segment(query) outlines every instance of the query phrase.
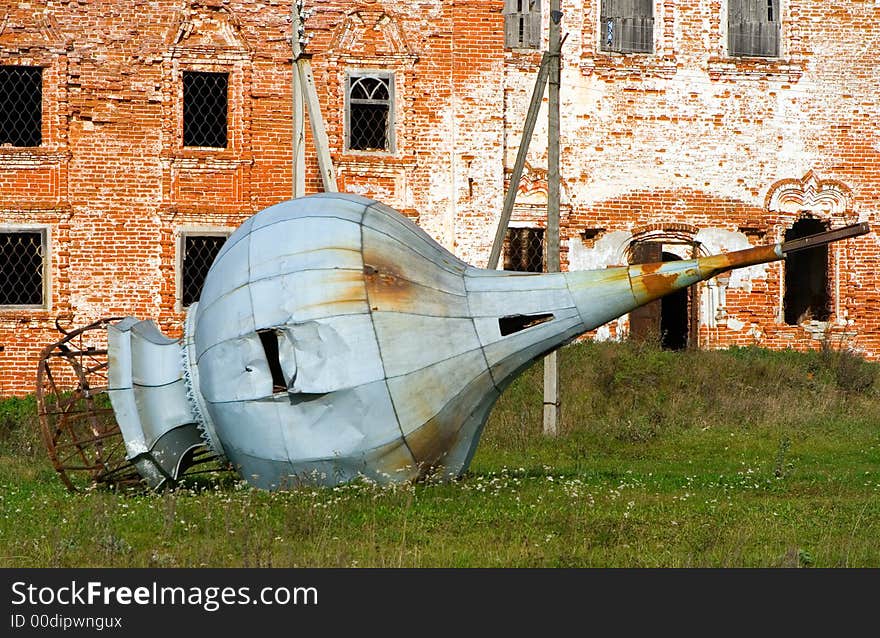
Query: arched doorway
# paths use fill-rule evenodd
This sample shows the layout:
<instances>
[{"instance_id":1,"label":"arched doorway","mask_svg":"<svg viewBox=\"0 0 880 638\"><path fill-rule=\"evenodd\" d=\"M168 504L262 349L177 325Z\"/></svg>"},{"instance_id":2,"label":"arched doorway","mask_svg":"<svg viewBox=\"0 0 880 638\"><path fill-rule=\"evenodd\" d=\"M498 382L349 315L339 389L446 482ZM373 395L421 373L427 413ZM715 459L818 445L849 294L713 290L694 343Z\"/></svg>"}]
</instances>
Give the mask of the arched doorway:
<instances>
[{"instance_id":1,"label":"arched doorway","mask_svg":"<svg viewBox=\"0 0 880 638\"><path fill-rule=\"evenodd\" d=\"M689 304L689 294L688 289L682 289L668 295L659 300L661 308L660 313L660 342L663 349L680 350L687 348L690 328L690 324L688 308ZM682 259L673 253L662 252L662 261L673 261Z\"/></svg>"},{"instance_id":2,"label":"arched doorway","mask_svg":"<svg viewBox=\"0 0 880 638\"><path fill-rule=\"evenodd\" d=\"M663 349L682 350L691 345L691 335L695 334L696 326L694 314L695 302L695 293L692 287L668 295L634 310L629 314L630 326L630 338L637 340L658 340ZM630 248L630 264L681 260L682 257L663 249L665 241L642 240L633 243ZM692 250L696 252L696 244L691 244Z\"/></svg>"}]
</instances>

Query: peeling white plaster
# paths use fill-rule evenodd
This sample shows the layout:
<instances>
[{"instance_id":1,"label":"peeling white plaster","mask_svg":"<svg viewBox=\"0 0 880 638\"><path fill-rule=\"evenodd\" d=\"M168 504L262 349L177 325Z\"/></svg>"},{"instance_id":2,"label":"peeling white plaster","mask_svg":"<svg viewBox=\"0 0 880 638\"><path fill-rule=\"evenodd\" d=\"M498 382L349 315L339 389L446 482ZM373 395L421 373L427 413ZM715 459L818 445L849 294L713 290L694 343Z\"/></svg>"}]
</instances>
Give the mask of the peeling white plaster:
<instances>
[{"instance_id":1,"label":"peeling white plaster","mask_svg":"<svg viewBox=\"0 0 880 638\"><path fill-rule=\"evenodd\" d=\"M624 252L626 247L632 238L631 233L624 231L613 231L602 236L596 241L593 248L587 248L580 239L574 238L568 240L569 270L590 270L625 264Z\"/></svg>"},{"instance_id":2,"label":"peeling white plaster","mask_svg":"<svg viewBox=\"0 0 880 638\"><path fill-rule=\"evenodd\" d=\"M715 228L707 228L698 232L695 239L705 247L709 254L716 254L747 249L752 247L744 233ZM733 289L741 289L749 293L752 289L752 279L766 279L769 265L765 264L760 264L746 268L740 268L730 272L727 287Z\"/></svg>"}]
</instances>

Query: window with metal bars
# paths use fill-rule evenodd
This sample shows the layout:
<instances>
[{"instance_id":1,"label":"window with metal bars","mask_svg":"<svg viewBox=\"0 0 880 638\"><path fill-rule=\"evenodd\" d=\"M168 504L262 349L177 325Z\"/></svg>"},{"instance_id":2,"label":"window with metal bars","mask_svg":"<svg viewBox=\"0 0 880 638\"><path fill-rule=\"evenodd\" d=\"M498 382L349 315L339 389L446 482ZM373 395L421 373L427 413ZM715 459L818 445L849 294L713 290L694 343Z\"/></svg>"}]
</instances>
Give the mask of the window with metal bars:
<instances>
[{"instance_id":1,"label":"window with metal bars","mask_svg":"<svg viewBox=\"0 0 880 638\"><path fill-rule=\"evenodd\" d=\"M536 49L541 47L541 0L505 0L504 14L505 26L505 46L509 48L527 48Z\"/></svg>"},{"instance_id":2,"label":"window with metal bars","mask_svg":"<svg viewBox=\"0 0 880 638\"><path fill-rule=\"evenodd\" d=\"M728 51L730 56L755 57L779 57L780 19L779 0L729 0L728 9Z\"/></svg>"},{"instance_id":3,"label":"window with metal bars","mask_svg":"<svg viewBox=\"0 0 880 638\"><path fill-rule=\"evenodd\" d=\"M352 73L347 76L346 99L347 123L345 139L346 150L394 152L393 116L394 110L394 90L393 73L374 73L366 74Z\"/></svg>"},{"instance_id":4,"label":"window with metal bars","mask_svg":"<svg viewBox=\"0 0 880 638\"><path fill-rule=\"evenodd\" d=\"M220 73L185 71L183 75L183 145L189 147L226 148L228 140L227 129L228 113L228 73Z\"/></svg>"},{"instance_id":5,"label":"window with metal bars","mask_svg":"<svg viewBox=\"0 0 880 638\"><path fill-rule=\"evenodd\" d=\"M504 263L504 270L531 272L544 272L544 230L539 228L526 228L508 228L503 245Z\"/></svg>"},{"instance_id":6,"label":"window with metal bars","mask_svg":"<svg viewBox=\"0 0 880 638\"><path fill-rule=\"evenodd\" d=\"M44 267L46 235L44 231L22 230L2 230L0 234L0 306L44 306Z\"/></svg>"},{"instance_id":7,"label":"window with metal bars","mask_svg":"<svg viewBox=\"0 0 880 638\"><path fill-rule=\"evenodd\" d=\"M3 65L0 69L0 145L10 145L14 147L32 147L41 146L42 140L42 67Z\"/></svg>"},{"instance_id":8,"label":"window with metal bars","mask_svg":"<svg viewBox=\"0 0 880 638\"><path fill-rule=\"evenodd\" d=\"M227 239L226 235L192 235L182 235L181 291L181 306L186 307L199 300L206 276L218 253Z\"/></svg>"},{"instance_id":9,"label":"window with metal bars","mask_svg":"<svg viewBox=\"0 0 880 638\"><path fill-rule=\"evenodd\" d=\"M602 0L600 14L601 50L605 51L627 53L653 53L653 27L654 23L653 10L653 0Z\"/></svg>"}]
</instances>

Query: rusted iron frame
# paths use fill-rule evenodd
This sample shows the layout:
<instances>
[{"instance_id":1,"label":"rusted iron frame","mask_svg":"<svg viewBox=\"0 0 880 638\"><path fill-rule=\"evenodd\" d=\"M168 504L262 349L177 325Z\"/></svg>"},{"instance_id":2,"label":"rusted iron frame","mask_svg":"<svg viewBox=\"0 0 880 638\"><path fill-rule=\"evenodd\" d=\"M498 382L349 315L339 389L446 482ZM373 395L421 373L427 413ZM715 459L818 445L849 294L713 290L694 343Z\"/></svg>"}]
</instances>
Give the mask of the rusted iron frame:
<instances>
[{"instance_id":1,"label":"rusted iron frame","mask_svg":"<svg viewBox=\"0 0 880 638\"><path fill-rule=\"evenodd\" d=\"M92 387L90 377L107 368L108 363L97 358L107 354L107 349L84 345L83 338L86 333L103 327L120 318L106 318L73 330L62 328L59 316L55 322L56 327L65 337L42 350L37 376L37 392L38 414L42 437L51 462L69 490L75 491L76 487L68 475L68 471L88 471L94 481L104 480L109 476L131 467L127 460L114 459L124 443L117 425L108 429L100 423L99 416L110 414L113 410L96 406L95 396L105 391L107 387ZM69 364L78 384L65 399L52 372L52 362L63 359ZM82 438L73 422L85 419L91 436ZM115 445L104 444L115 435L119 438ZM61 449L72 452L62 458ZM79 458L81 464L71 465L72 460ZM65 435L70 442L59 443Z\"/></svg>"}]
</instances>

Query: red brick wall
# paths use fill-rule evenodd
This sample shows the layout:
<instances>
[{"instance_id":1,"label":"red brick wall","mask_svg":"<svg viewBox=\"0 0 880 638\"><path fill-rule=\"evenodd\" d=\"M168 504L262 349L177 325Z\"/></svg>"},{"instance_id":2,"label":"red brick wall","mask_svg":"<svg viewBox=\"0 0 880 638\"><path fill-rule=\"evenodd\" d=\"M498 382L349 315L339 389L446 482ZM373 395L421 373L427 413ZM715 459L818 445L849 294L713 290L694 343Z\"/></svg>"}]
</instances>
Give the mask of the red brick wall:
<instances>
[{"instance_id":1,"label":"red brick wall","mask_svg":"<svg viewBox=\"0 0 880 638\"><path fill-rule=\"evenodd\" d=\"M37 149L0 148L0 225L47 227L49 296L46 309L0 309L0 396L31 392L39 349L58 338L52 323L59 314L78 326L103 316L128 314L157 320L166 334L179 335L182 318L176 282L179 237L182 229L232 229L252 213L291 196L291 109L290 2L267 0L34 2L0 2L0 12L9 14L0 36L0 63L44 66L43 145ZM726 56L725 1L656 0L654 55L607 55L598 51L598 0L563 0L565 42L562 85L563 262L573 267L603 267L621 259L626 243L652 229L686 227L709 248L728 249L735 244L778 241L804 209L835 226L857 220L875 223L880 193L877 84L880 77L872 45L880 35L880 7L854 0L829 6L818 0L783 0L783 48L779 59L733 59ZM340 188L380 198L418 221L436 239L471 263L485 265L541 53L504 48L502 0L307 0L316 13L307 21L314 72ZM781 272L778 264L732 281L724 306L701 310L700 343L710 347L755 343L776 347L818 347L823 329L874 357L880 355L878 244L875 233L832 248L833 317L827 326L789 326L780 322ZM396 151L389 154L344 151L344 76L357 68L394 72ZM230 72L230 146L223 151L199 151L181 146L181 75L185 70ZM542 225L538 212L546 199L546 112L542 112L530 149L514 223ZM316 157L308 134L307 192L320 190ZM545 43L548 4L544 2Z\"/></svg>"}]
</instances>

